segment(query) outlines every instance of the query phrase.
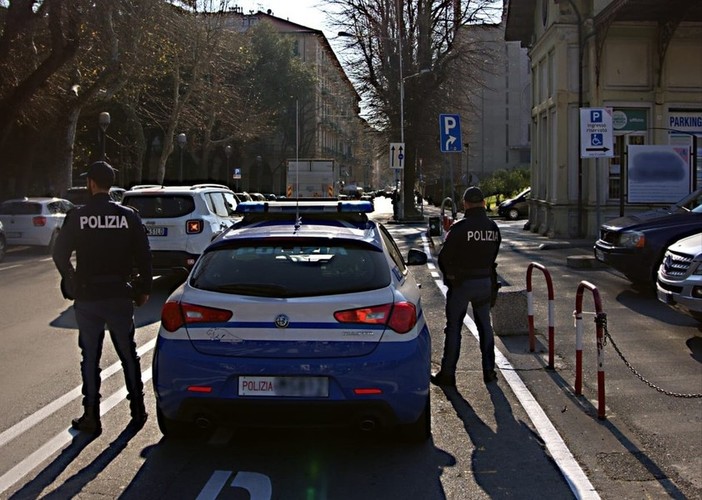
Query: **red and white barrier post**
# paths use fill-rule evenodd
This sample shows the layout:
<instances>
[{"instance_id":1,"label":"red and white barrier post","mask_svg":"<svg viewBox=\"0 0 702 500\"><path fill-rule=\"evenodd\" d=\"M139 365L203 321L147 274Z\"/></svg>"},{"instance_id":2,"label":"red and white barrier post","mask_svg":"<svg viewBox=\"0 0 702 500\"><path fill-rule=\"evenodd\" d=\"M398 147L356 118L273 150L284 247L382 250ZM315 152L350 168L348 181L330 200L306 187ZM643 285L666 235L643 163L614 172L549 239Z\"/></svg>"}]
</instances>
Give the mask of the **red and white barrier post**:
<instances>
[{"instance_id":1,"label":"red and white barrier post","mask_svg":"<svg viewBox=\"0 0 702 500\"><path fill-rule=\"evenodd\" d=\"M554 344L555 332L554 322L555 312L554 288L550 273L543 265L533 262L527 267L526 282L527 301L528 311L529 343L530 352L534 352L535 348L534 311L532 284L532 273L534 268L541 270L546 280L548 295L548 352L549 350L548 365L548 369L554 369L554 352L555 348Z\"/></svg>"},{"instance_id":2,"label":"red and white barrier post","mask_svg":"<svg viewBox=\"0 0 702 500\"><path fill-rule=\"evenodd\" d=\"M582 280L577 289L576 296L576 308L574 312L576 327L576 370L575 391L576 395L582 394L582 347L583 337L582 310L583 294L586 287L592 292L598 321L596 321L598 375L597 379L598 389L598 419L605 419L605 379L604 356L604 328L599 320L603 315L600 295L598 290L592 283Z\"/></svg>"}]
</instances>

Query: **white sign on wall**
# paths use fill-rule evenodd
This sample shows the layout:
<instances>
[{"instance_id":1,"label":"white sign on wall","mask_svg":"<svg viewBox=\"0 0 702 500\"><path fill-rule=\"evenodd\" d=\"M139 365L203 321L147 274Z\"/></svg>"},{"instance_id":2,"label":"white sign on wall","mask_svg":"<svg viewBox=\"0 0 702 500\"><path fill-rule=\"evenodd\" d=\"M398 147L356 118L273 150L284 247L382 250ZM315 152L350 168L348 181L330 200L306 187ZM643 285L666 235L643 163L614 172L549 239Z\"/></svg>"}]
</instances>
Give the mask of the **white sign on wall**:
<instances>
[{"instance_id":1,"label":"white sign on wall","mask_svg":"<svg viewBox=\"0 0 702 500\"><path fill-rule=\"evenodd\" d=\"M580 108L580 115L581 147L581 158L614 157L613 144L612 108Z\"/></svg>"}]
</instances>

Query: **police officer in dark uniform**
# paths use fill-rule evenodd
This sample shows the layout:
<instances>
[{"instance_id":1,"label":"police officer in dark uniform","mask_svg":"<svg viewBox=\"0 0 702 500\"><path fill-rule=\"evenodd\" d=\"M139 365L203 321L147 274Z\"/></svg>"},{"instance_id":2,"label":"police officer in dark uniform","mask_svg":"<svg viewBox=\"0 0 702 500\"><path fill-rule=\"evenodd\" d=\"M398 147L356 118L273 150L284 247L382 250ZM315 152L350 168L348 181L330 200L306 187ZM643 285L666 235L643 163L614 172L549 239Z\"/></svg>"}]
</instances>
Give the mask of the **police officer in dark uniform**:
<instances>
[{"instance_id":1,"label":"police officer in dark uniform","mask_svg":"<svg viewBox=\"0 0 702 500\"><path fill-rule=\"evenodd\" d=\"M99 434L101 430L99 407L100 401L100 359L106 325L123 367L132 419L130 425L139 430L147 420L140 366L135 344L134 305L141 306L148 300L152 281L152 265L150 248L145 229L137 211L112 201L108 192L115 180L115 171L107 162L99 161L91 165L86 173L88 190L91 196L87 204L68 213L58 237L53 254L53 260L62 277L61 288L65 298L75 299L74 308L79 330L79 344L82 354L81 371L84 414L72 422L72 427L86 433ZM71 254L76 251L76 268L71 264Z\"/></svg>"},{"instance_id":2,"label":"police officer in dark uniform","mask_svg":"<svg viewBox=\"0 0 702 500\"><path fill-rule=\"evenodd\" d=\"M486 215L483 192L477 187L473 186L466 189L463 198L465 216L451 226L438 257L438 263L448 289L446 305L446 319L444 351L440 371L430 378L435 385L448 386L455 386L457 364L460 352L462 326L469 302L472 306L474 320L478 329L484 382L488 383L496 380L494 349L494 337L490 317L492 286L492 275L501 240L501 235L497 224Z\"/></svg>"}]
</instances>

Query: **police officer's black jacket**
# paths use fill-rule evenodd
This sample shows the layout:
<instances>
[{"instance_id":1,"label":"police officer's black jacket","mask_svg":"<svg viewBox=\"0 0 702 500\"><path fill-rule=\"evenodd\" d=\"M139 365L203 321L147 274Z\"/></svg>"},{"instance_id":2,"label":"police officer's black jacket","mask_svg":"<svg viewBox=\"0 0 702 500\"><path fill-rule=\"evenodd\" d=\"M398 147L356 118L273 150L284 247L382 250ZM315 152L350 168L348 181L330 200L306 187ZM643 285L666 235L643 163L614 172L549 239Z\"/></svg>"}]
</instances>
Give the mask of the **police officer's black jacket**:
<instances>
[{"instance_id":1,"label":"police officer's black jacket","mask_svg":"<svg viewBox=\"0 0 702 500\"><path fill-rule=\"evenodd\" d=\"M466 210L464 218L454 223L450 228L439 254L438 261L439 267L447 281L461 281L471 278L490 277L492 272L501 241L501 235L497 224L488 217L483 207L475 207Z\"/></svg>"},{"instance_id":2,"label":"police officer's black jacket","mask_svg":"<svg viewBox=\"0 0 702 500\"><path fill-rule=\"evenodd\" d=\"M72 297L86 300L122 297L133 297L135 293L150 294L152 279L152 259L148 238L139 214L131 208L112 202L107 193L97 193L91 197L87 204L68 212L58 236L53 254L53 259L63 279L72 284ZM74 269L70 259L74 250L76 254L77 269ZM139 275L137 280L130 279L135 273ZM136 291L131 287L138 287Z\"/></svg>"}]
</instances>

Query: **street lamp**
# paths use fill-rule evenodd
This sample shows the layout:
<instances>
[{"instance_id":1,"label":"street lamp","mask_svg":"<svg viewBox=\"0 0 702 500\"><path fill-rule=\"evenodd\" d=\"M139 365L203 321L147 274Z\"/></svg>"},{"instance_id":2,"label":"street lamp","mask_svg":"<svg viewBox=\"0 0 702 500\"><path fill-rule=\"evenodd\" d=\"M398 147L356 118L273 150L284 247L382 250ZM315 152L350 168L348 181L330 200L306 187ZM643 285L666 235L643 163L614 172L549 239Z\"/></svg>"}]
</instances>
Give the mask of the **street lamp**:
<instances>
[{"instance_id":1,"label":"street lamp","mask_svg":"<svg viewBox=\"0 0 702 500\"><path fill-rule=\"evenodd\" d=\"M99 115L99 122L100 134L99 134L101 153L101 160L104 161L106 160L106 130L110 124L111 118L109 112L101 112Z\"/></svg>"},{"instance_id":2,"label":"street lamp","mask_svg":"<svg viewBox=\"0 0 702 500\"><path fill-rule=\"evenodd\" d=\"M226 168L225 179L228 178L230 170L230 158L232 154L232 147L231 145L227 145L224 149L225 155L227 160L226 163Z\"/></svg>"},{"instance_id":3,"label":"street lamp","mask_svg":"<svg viewBox=\"0 0 702 500\"><path fill-rule=\"evenodd\" d=\"M179 178L179 182L183 182L183 152L185 145L187 141L186 133L180 133L177 137L177 141L180 148L180 157Z\"/></svg>"}]
</instances>

